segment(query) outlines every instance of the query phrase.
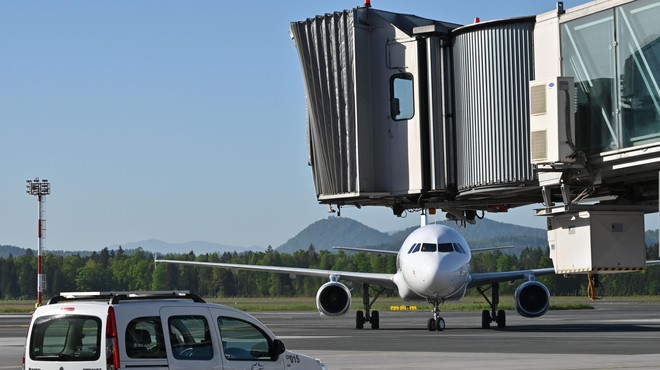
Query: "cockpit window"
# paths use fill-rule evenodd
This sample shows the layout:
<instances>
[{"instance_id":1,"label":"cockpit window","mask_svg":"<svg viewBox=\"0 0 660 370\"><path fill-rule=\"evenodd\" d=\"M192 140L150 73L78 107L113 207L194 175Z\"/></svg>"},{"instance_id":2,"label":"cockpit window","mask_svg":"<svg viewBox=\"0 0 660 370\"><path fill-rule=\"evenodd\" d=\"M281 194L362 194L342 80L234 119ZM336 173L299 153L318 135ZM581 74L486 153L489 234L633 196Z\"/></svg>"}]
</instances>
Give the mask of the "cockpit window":
<instances>
[{"instance_id":1,"label":"cockpit window","mask_svg":"<svg viewBox=\"0 0 660 370\"><path fill-rule=\"evenodd\" d=\"M412 253L415 253L419 251L420 249L421 244L417 243L414 247Z\"/></svg>"},{"instance_id":2,"label":"cockpit window","mask_svg":"<svg viewBox=\"0 0 660 370\"><path fill-rule=\"evenodd\" d=\"M454 251L453 244L451 243L439 243L438 246L438 251L440 252L449 253L447 252L452 252Z\"/></svg>"},{"instance_id":3,"label":"cockpit window","mask_svg":"<svg viewBox=\"0 0 660 370\"><path fill-rule=\"evenodd\" d=\"M421 249L422 252L436 252L437 248L436 249L436 244L424 243L423 242Z\"/></svg>"},{"instance_id":4,"label":"cockpit window","mask_svg":"<svg viewBox=\"0 0 660 370\"><path fill-rule=\"evenodd\" d=\"M408 252L408 254L412 253L415 247L419 245L416 243L414 244L410 247L410 248Z\"/></svg>"},{"instance_id":5,"label":"cockpit window","mask_svg":"<svg viewBox=\"0 0 660 370\"><path fill-rule=\"evenodd\" d=\"M454 243L453 245L455 250L460 253L461 253L465 254L466 252L464 248L458 243Z\"/></svg>"}]
</instances>

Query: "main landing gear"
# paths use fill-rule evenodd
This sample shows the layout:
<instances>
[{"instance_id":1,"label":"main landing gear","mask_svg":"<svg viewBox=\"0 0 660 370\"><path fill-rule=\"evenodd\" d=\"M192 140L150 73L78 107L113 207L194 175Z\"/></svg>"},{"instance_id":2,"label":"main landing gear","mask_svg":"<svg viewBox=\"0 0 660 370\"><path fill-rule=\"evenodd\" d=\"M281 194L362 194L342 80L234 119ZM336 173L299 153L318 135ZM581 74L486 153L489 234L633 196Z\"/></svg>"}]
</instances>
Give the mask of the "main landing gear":
<instances>
[{"instance_id":1,"label":"main landing gear","mask_svg":"<svg viewBox=\"0 0 660 370\"><path fill-rule=\"evenodd\" d=\"M442 301L435 299L429 299L429 303L433 304L434 308L433 309L433 318L429 318L427 323L427 327L429 331L443 331L445 328L445 321L440 315L439 305Z\"/></svg>"},{"instance_id":2,"label":"main landing gear","mask_svg":"<svg viewBox=\"0 0 660 370\"><path fill-rule=\"evenodd\" d=\"M497 323L498 328L506 328L506 315L504 310L498 310L499 298L499 283L494 283L489 287L485 288L477 287L477 289L482 296L486 299L491 308L491 311L485 310L482 311L482 328L486 329L490 328L491 323L493 322ZM491 289L491 300L487 297L486 293L488 289Z\"/></svg>"},{"instance_id":3,"label":"main landing gear","mask_svg":"<svg viewBox=\"0 0 660 370\"><path fill-rule=\"evenodd\" d=\"M363 283L363 301L364 311L358 310L356 314L356 329L364 329L364 322L371 322L371 329L379 329L379 311L375 310L371 312L371 307L378 297L379 297L383 290L377 290L373 300L370 300L370 296L369 291L370 288L369 284Z\"/></svg>"}]
</instances>

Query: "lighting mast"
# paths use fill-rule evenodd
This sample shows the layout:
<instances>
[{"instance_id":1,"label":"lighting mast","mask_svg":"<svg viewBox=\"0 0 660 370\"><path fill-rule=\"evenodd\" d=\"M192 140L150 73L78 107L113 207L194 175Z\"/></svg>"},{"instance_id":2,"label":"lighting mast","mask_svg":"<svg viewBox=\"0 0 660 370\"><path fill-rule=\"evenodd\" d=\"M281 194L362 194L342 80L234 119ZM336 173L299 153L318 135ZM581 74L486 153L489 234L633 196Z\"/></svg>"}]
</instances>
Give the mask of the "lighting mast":
<instances>
[{"instance_id":1,"label":"lighting mast","mask_svg":"<svg viewBox=\"0 0 660 370\"><path fill-rule=\"evenodd\" d=\"M31 195L37 196L38 202L38 228L37 269L37 306L42 305L42 295L44 284L42 265L42 252L44 237L45 225L45 221L43 217L44 212L43 207L44 197L50 194L51 187L49 182L45 179L40 180L38 177L33 180L27 180L27 193Z\"/></svg>"}]
</instances>

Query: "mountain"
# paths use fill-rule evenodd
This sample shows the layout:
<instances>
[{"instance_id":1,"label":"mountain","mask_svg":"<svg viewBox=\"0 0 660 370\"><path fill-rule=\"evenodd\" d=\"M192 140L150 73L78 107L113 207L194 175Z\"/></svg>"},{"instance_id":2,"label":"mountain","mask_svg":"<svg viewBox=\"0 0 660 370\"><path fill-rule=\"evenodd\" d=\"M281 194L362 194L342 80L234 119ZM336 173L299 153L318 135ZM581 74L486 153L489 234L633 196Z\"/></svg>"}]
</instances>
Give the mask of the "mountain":
<instances>
[{"instance_id":1,"label":"mountain","mask_svg":"<svg viewBox=\"0 0 660 370\"><path fill-rule=\"evenodd\" d=\"M196 255L216 252L220 254L227 252L235 252L242 253L250 250L257 251L263 251L264 248L255 246L249 247L244 247L230 246L216 243L200 241L194 241L182 243L170 243L159 240L152 239L138 242L132 242L121 244L122 249L127 250L131 250L139 248L149 252L165 254L169 253L184 254L193 251ZM109 247L109 249L117 249L119 245Z\"/></svg>"},{"instance_id":2,"label":"mountain","mask_svg":"<svg viewBox=\"0 0 660 370\"><path fill-rule=\"evenodd\" d=\"M313 223L301 231L295 236L280 246L275 249L282 253L292 253L300 249L306 250L309 246L313 244L316 250L331 250L333 246L359 247L380 245L390 243L391 237L389 234L378 231L350 218L344 218L331 216Z\"/></svg>"},{"instance_id":3,"label":"mountain","mask_svg":"<svg viewBox=\"0 0 660 370\"><path fill-rule=\"evenodd\" d=\"M389 234L378 231L350 218L328 217L311 224L276 249L280 253L292 253L300 249L306 250L312 244L316 250L332 250L332 246L358 247L391 250L398 250L405 239L417 226ZM482 219L464 228L459 226L453 221L443 221L439 223L456 229L468 242L473 249L497 246L514 246L510 253L516 253L527 247L547 248L547 235L544 229L527 227L499 222L486 219ZM192 251L197 255L216 252L221 253L227 252L264 251L262 246L240 247L200 241L181 243L170 243L158 240L146 240L121 244L122 249L128 254L138 248L154 253L170 253L183 254ZM25 255L26 249L8 245L0 245L0 257L5 258L11 254L15 257ZM658 230L646 230L645 237L647 247L658 243ZM48 249L47 252L62 255L78 254L82 256L91 255L93 251L57 251ZM120 245L112 245L109 249L117 249Z\"/></svg>"},{"instance_id":4,"label":"mountain","mask_svg":"<svg viewBox=\"0 0 660 370\"><path fill-rule=\"evenodd\" d=\"M516 253L527 247L538 247L545 248L547 245L547 234L545 229L534 228L499 222L484 218L477 220L475 224L471 224L466 227L460 227L455 221L442 221L436 223L453 228L464 237L469 244L471 249L475 249L498 246L513 246L514 248L508 252ZM398 250L409 234L418 227L410 227L410 228L397 232L391 234L392 239L389 244L380 246L381 249L394 250Z\"/></svg>"}]
</instances>

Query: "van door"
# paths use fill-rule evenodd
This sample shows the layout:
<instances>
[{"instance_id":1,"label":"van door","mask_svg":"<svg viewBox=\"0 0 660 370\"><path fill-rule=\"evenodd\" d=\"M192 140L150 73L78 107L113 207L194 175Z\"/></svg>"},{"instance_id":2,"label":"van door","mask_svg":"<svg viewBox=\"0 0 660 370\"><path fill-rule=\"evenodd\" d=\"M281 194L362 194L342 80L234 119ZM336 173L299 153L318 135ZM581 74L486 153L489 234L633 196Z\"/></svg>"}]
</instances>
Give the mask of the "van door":
<instances>
[{"instance_id":1,"label":"van door","mask_svg":"<svg viewBox=\"0 0 660 370\"><path fill-rule=\"evenodd\" d=\"M165 333L166 350L170 365L170 369L182 370L187 369L223 369L217 335L213 335L215 328L208 309L203 307L164 307L159 310Z\"/></svg>"},{"instance_id":2,"label":"van door","mask_svg":"<svg viewBox=\"0 0 660 370\"><path fill-rule=\"evenodd\" d=\"M277 353L274 339L257 325L244 316L233 315L231 311L215 310L211 310L214 322L221 341L222 357L223 365L225 370L261 369L266 370L276 369L280 370L284 369L283 355L281 356Z\"/></svg>"}]
</instances>

